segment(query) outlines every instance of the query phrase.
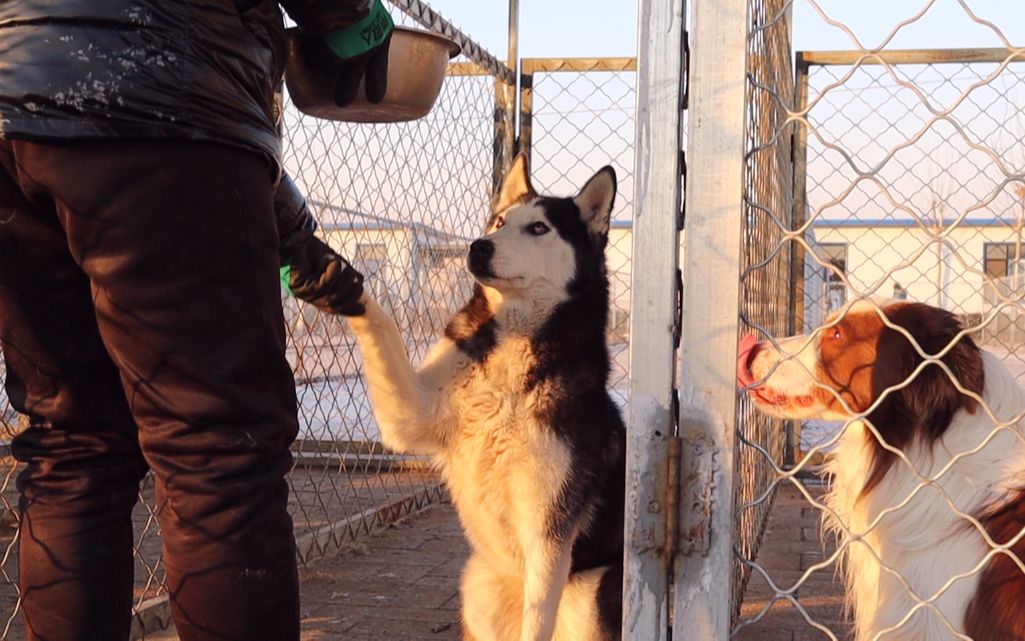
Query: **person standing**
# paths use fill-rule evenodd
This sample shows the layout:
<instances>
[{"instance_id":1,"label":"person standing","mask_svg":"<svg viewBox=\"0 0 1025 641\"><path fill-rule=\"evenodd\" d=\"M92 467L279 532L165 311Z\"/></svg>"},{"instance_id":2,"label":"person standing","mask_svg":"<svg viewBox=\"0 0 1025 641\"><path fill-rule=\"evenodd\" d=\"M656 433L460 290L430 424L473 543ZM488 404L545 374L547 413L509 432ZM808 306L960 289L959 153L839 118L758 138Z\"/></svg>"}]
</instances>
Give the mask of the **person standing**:
<instances>
[{"instance_id":1,"label":"person standing","mask_svg":"<svg viewBox=\"0 0 1025 641\"><path fill-rule=\"evenodd\" d=\"M283 7L301 28L304 45L335 71L337 103L351 101L362 84L372 102L384 96L392 22L379 0L107 0L11 0L0 4L0 344L7 366L6 390L12 405L28 417L28 427L12 439L12 455L25 466L16 482L20 491L19 579L26 635L30 641L119 641L128 639L133 588L132 511L146 469L155 471L158 518L163 536L166 588L182 641L235 640L294 641L299 637L299 597L291 518L287 512L289 449L298 428L294 380L284 355L285 339L278 278L279 263L289 263L294 294L334 313L358 313L363 277L316 237L303 197L282 172L272 101L284 64Z\"/></svg>"}]
</instances>

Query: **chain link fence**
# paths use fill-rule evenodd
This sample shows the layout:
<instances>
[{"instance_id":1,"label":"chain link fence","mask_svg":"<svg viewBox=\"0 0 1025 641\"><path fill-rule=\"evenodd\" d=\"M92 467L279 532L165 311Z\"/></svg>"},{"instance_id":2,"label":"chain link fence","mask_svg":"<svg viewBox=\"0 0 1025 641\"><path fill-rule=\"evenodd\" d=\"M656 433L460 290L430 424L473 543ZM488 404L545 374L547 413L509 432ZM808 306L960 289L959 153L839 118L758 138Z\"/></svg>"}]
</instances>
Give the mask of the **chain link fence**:
<instances>
[{"instance_id":1,"label":"chain link fence","mask_svg":"<svg viewBox=\"0 0 1025 641\"><path fill-rule=\"evenodd\" d=\"M364 273L369 290L395 317L414 363L423 358L451 315L469 296L472 284L464 266L466 248L486 224L494 177L503 173L509 157L507 138L513 127L513 114L505 106L512 89L512 71L424 3L413 0L394 0L392 11L397 24L428 29L448 36L462 47L462 56L452 63L437 104L428 117L409 123L383 125L338 123L304 116L286 100L283 121L285 169L303 190L321 226L319 234ZM301 429L294 447L295 465L289 477L290 503L301 564L308 565L347 546L368 533L442 498L440 481L423 459L389 453L383 449L363 382L359 354L343 320L322 314L297 299L283 295L288 335L287 356L295 374ZM0 391L0 641L23 639L18 613L17 576L17 498L13 481L18 470L8 443L23 423ZM144 480L135 514L136 602L135 638L166 625L169 615L163 591L164 574L152 479ZM0 356L0 380L5 378L5 364Z\"/></svg>"},{"instance_id":2,"label":"chain link fence","mask_svg":"<svg viewBox=\"0 0 1025 641\"><path fill-rule=\"evenodd\" d=\"M749 35L747 45L746 128L747 149L745 167L744 222L741 257L745 269L741 274L740 314L747 327L769 335L782 336L791 332L791 301L788 295L793 256L785 240L785 230L792 226L793 206L792 125L788 120L787 105L793 102L793 78L789 23L780 17L786 0L756 0L749 4ZM780 422L758 412L749 401L743 398L737 416L734 493L735 515L734 547L739 562L734 565L733 618L737 616L751 573L750 562L756 558L775 495L776 470L782 465L786 446L785 429Z\"/></svg>"},{"instance_id":3,"label":"chain link fence","mask_svg":"<svg viewBox=\"0 0 1025 641\"><path fill-rule=\"evenodd\" d=\"M520 149L529 153L535 188L541 192L560 196L574 194L601 166L610 165L617 171L618 190L606 254L610 281L609 341L613 365L609 383L619 399L625 403L628 387L628 354L634 184L633 180L636 88L636 58L523 59L521 63L520 94Z\"/></svg>"},{"instance_id":4,"label":"chain link fence","mask_svg":"<svg viewBox=\"0 0 1025 641\"><path fill-rule=\"evenodd\" d=\"M443 329L449 315L469 297L472 283L464 267L465 248L480 232L488 216L493 167L495 89L493 76L459 69L464 75L449 75L434 111L423 120L397 125L344 125L318 120L289 109L286 121L288 148L284 165L307 195L322 225L322 236L365 274L371 294L395 317L412 359L418 362ZM300 301L286 299L290 336L289 356L296 373L301 414L298 467L292 475L296 522L308 534L300 537L300 554L304 562L345 544L353 538L439 497L438 481L423 460L384 452L366 393L354 340L341 319L318 314Z\"/></svg>"},{"instance_id":5,"label":"chain link fence","mask_svg":"<svg viewBox=\"0 0 1025 641\"><path fill-rule=\"evenodd\" d=\"M1021 233L1025 216L1025 49L1013 47L1000 28L1001 19L985 19L959 1L961 28L981 28L998 47L972 50L889 50L894 35L927 22L935 3L925 2L877 43L869 44L816 1L749 0L746 209L742 256L741 327L777 345L785 335L806 334L817 340L857 303L872 316L885 313L883 299L918 301L955 313L968 335L1002 364L1016 384L1025 382L1021 309L1023 299ZM1022 447L1022 409L1000 397L968 395L980 405L957 441L941 440L926 454L917 444L884 437L885 426L872 424L875 408L938 367L955 380L958 376L939 360L956 347L957 336L937 352L923 351L926 363L846 422L806 421L788 425L764 418L741 393L738 411L737 516L734 638L750 640L773 638L884 639L968 639L963 616L944 609L966 581L974 581L1004 559L1007 580L1018 580L1021 524L998 532L983 508L994 496L968 489L986 474L975 467L991 457L1002 465ZM847 453L867 443L895 461L892 474L901 474L908 487L886 486L858 504L846 505L841 495L856 494L865 478L828 462L843 447ZM800 3L817 27L830 27L854 50L791 53L791 14ZM894 528L910 526L921 534L925 553L948 574L915 565L911 550L894 541ZM867 605L865 592L852 593L854 582L874 584L879 606ZM916 345L921 339L885 318L881 322ZM951 563L936 547L950 544L965 556ZM784 362L795 363L797 354L783 352ZM1017 398L1011 388L1000 388L1007 398ZM824 520L832 534L820 534Z\"/></svg>"},{"instance_id":6,"label":"chain link fence","mask_svg":"<svg viewBox=\"0 0 1025 641\"><path fill-rule=\"evenodd\" d=\"M840 57L811 53L803 55L809 103L807 210L810 216L803 311L803 327L809 331L850 300L867 295L922 301L957 313L979 342L1003 361L1021 383L1025 375L1020 314L1015 301L1021 300L1021 236L1025 190L1018 180L1025 165L1024 68L1010 50L959 52L914 52L892 61L875 59L857 51ZM806 447L822 441L832 428L813 424L803 438ZM889 148L879 142L900 136L910 136ZM855 179L858 171L871 172L867 179Z\"/></svg>"}]
</instances>

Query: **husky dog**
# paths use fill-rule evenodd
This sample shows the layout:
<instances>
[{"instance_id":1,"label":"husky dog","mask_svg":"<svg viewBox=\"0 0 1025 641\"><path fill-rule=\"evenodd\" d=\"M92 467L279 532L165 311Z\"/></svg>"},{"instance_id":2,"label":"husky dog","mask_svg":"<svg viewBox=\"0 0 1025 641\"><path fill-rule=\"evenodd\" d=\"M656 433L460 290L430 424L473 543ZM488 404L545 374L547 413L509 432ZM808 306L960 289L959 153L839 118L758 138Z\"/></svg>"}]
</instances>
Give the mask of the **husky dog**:
<instances>
[{"instance_id":1,"label":"husky dog","mask_svg":"<svg viewBox=\"0 0 1025 641\"><path fill-rule=\"evenodd\" d=\"M373 300L365 298L365 315L349 318L364 357L371 400L385 445L398 452L431 455L446 481L472 551L461 578L463 637L473 641L608 641L620 639L626 429L606 386L610 367L605 334L608 310L608 282L604 255L617 180L610 166L598 171L572 199L538 196L531 186L525 156L518 156L498 195L485 236L470 245L468 267L476 281L472 298L454 317L419 369L412 367L394 322Z\"/></svg>"}]
</instances>

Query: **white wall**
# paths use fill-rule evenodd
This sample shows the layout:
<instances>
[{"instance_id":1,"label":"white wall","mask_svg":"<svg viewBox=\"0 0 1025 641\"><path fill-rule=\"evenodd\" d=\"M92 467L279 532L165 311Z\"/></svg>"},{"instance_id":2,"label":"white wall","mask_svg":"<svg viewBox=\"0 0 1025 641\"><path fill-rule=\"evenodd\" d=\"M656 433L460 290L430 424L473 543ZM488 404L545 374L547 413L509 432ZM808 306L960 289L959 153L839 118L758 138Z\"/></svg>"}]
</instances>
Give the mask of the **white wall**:
<instances>
[{"instance_id":1,"label":"white wall","mask_svg":"<svg viewBox=\"0 0 1025 641\"><path fill-rule=\"evenodd\" d=\"M848 248L847 259L848 277L856 293L890 297L893 293L893 282L898 282L908 291L909 299L930 303L960 313L978 313L983 311L984 269L984 245L988 242L1014 242L1015 234L1010 226L970 226L962 225L945 231L942 248L922 227L834 227L816 226L812 231L815 243L846 243Z\"/></svg>"}]
</instances>

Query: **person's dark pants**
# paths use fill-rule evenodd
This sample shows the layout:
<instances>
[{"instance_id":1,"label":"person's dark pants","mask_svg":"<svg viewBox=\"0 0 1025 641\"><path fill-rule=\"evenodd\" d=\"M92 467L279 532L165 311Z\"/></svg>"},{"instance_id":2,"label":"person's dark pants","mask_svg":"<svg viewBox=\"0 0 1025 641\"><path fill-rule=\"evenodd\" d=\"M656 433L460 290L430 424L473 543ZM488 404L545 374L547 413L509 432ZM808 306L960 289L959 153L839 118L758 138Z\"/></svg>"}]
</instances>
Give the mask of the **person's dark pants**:
<instances>
[{"instance_id":1,"label":"person's dark pants","mask_svg":"<svg viewBox=\"0 0 1025 641\"><path fill-rule=\"evenodd\" d=\"M293 377L284 355L284 326L279 294L277 236L272 206L272 181L264 158L223 145L182 141L99 141L47 144L0 140L0 342L7 365L6 388L11 404L29 417L30 426L12 441L12 454L27 466L17 479L21 493L20 582L27 638L34 641L119 641L128 638L133 591L132 510L146 466L154 469L169 593L177 627L182 640L292 641L298 638L299 603L292 522L287 512L289 449L298 429Z\"/></svg>"}]
</instances>

